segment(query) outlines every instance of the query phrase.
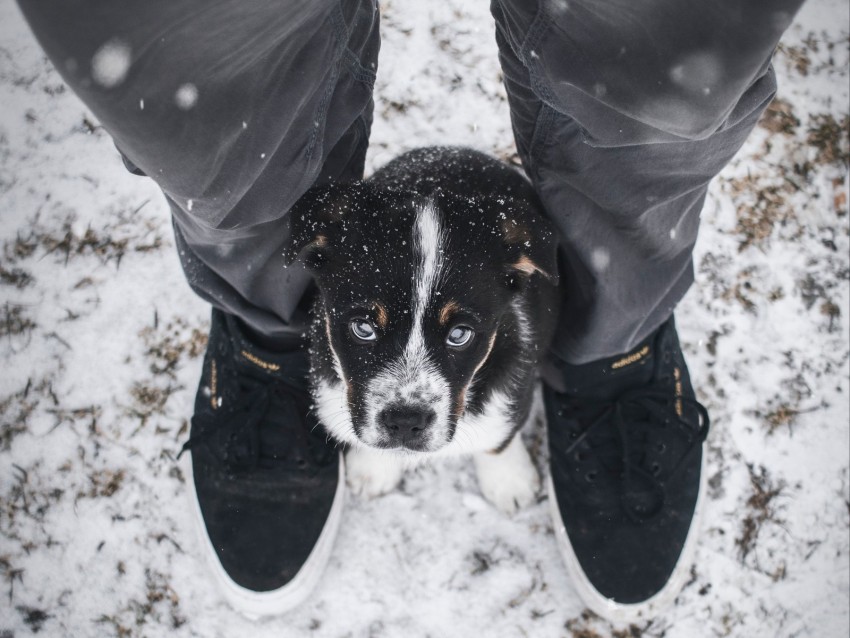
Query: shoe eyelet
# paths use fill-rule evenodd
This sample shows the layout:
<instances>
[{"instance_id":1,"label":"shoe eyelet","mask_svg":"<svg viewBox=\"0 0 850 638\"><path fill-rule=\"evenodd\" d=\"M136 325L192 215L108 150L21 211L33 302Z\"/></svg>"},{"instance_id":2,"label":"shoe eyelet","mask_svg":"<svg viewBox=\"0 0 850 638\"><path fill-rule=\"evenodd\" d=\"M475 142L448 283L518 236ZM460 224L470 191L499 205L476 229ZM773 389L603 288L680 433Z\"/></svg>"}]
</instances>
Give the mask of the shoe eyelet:
<instances>
[{"instance_id":1,"label":"shoe eyelet","mask_svg":"<svg viewBox=\"0 0 850 638\"><path fill-rule=\"evenodd\" d=\"M587 459L587 455L583 452L579 451L575 453L574 458L577 462L581 463L585 461Z\"/></svg>"},{"instance_id":2,"label":"shoe eyelet","mask_svg":"<svg viewBox=\"0 0 850 638\"><path fill-rule=\"evenodd\" d=\"M662 442L660 442L656 444L655 448L657 453L659 454L663 454L666 452L667 448L666 444Z\"/></svg>"},{"instance_id":3,"label":"shoe eyelet","mask_svg":"<svg viewBox=\"0 0 850 638\"><path fill-rule=\"evenodd\" d=\"M588 472L585 476L585 480L589 483L592 483L596 481L597 475L598 474L594 471L590 471L592 472Z\"/></svg>"},{"instance_id":4,"label":"shoe eyelet","mask_svg":"<svg viewBox=\"0 0 850 638\"><path fill-rule=\"evenodd\" d=\"M657 476L660 474L661 470L661 465L656 462L651 465L650 469L651 473L653 476Z\"/></svg>"}]
</instances>

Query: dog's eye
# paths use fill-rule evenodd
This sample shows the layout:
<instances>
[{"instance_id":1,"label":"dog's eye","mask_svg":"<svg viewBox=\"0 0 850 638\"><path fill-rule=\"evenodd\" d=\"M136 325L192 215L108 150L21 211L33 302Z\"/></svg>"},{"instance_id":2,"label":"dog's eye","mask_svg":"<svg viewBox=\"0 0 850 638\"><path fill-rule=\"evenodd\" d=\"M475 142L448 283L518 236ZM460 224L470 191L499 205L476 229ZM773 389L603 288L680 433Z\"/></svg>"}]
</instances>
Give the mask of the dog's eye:
<instances>
[{"instance_id":1,"label":"dog's eye","mask_svg":"<svg viewBox=\"0 0 850 638\"><path fill-rule=\"evenodd\" d=\"M351 333L356 340L365 342L374 341L377 339L377 335L373 326L368 320L362 319L353 319L349 325Z\"/></svg>"},{"instance_id":2,"label":"dog's eye","mask_svg":"<svg viewBox=\"0 0 850 638\"><path fill-rule=\"evenodd\" d=\"M473 329L467 326L456 326L451 330L446 339L447 345L457 348L464 346L471 340L474 335Z\"/></svg>"}]
</instances>

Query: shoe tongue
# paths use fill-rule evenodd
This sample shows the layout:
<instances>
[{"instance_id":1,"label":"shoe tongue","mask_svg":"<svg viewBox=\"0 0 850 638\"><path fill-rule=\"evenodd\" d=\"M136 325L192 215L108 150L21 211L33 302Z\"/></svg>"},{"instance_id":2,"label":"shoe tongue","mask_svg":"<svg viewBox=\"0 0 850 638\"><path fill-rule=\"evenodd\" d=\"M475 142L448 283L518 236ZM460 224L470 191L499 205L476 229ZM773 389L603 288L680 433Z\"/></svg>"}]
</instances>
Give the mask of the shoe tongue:
<instances>
[{"instance_id":1,"label":"shoe tongue","mask_svg":"<svg viewBox=\"0 0 850 638\"><path fill-rule=\"evenodd\" d=\"M258 382L254 388L247 388L243 385L242 407L237 407L232 417L233 428L220 429L220 445L237 465L254 465L251 459L270 460L290 460L298 465L309 456L309 441L310 415L299 413L299 403L291 394L292 388L277 387L283 382L266 379L265 383Z\"/></svg>"},{"instance_id":2,"label":"shoe tongue","mask_svg":"<svg viewBox=\"0 0 850 638\"><path fill-rule=\"evenodd\" d=\"M236 364L243 374L265 387L269 404L258 429L259 442L262 458L300 458L309 452L305 448L306 437L299 436L305 427L304 420L309 418L308 414L299 413L298 402L294 399L299 395L303 395L305 406L308 400L309 358L303 346L286 351L273 352L263 348L252 342L232 317L228 317Z\"/></svg>"},{"instance_id":3,"label":"shoe tongue","mask_svg":"<svg viewBox=\"0 0 850 638\"><path fill-rule=\"evenodd\" d=\"M291 456L301 454L300 448L303 447L298 439L296 428L303 428L301 422L306 416L297 414L293 404L289 401L282 402L278 401L273 403L271 407L275 412L268 416L259 431L261 447L263 456L281 459Z\"/></svg>"},{"instance_id":4,"label":"shoe tongue","mask_svg":"<svg viewBox=\"0 0 850 638\"><path fill-rule=\"evenodd\" d=\"M627 390L648 384L653 376L655 352L653 344L647 341L641 344L626 354L581 365L570 365L564 366L563 376L566 393L572 395L590 399L609 400L615 398Z\"/></svg>"},{"instance_id":5,"label":"shoe tongue","mask_svg":"<svg viewBox=\"0 0 850 638\"><path fill-rule=\"evenodd\" d=\"M275 458L300 458L308 452L304 447L307 437L299 435L305 431L305 419L310 420L306 408L308 401L308 377L309 363L305 352L280 353L252 352L243 350L238 357L243 369L266 385L269 396L269 406L259 429L260 443L263 456ZM299 407L305 407L304 414L300 413Z\"/></svg>"}]
</instances>

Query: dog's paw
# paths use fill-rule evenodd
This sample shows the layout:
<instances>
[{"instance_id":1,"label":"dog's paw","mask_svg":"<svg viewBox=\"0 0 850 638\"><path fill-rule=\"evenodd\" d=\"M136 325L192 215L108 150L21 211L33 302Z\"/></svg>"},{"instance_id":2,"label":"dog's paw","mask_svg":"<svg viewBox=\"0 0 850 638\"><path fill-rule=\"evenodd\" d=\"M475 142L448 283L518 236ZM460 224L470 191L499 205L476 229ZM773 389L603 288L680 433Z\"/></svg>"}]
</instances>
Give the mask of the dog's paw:
<instances>
[{"instance_id":1,"label":"dog's paw","mask_svg":"<svg viewBox=\"0 0 850 638\"><path fill-rule=\"evenodd\" d=\"M394 489L400 482L403 472L403 463L391 453L374 451L367 448L351 448L346 455L346 475L349 488L352 493L363 498L372 498L386 493Z\"/></svg>"},{"instance_id":2,"label":"dog's paw","mask_svg":"<svg viewBox=\"0 0 850 638\"><path fill-rule=\"evenodd\" d=\"M483 495L496 507L509 515L513 515L519 510L533 503L540 488L540 477L526 449L517 433L506 449L497 454L489 453L478 453L474 457L480 489Z\"/></svg>"}]
</instances>

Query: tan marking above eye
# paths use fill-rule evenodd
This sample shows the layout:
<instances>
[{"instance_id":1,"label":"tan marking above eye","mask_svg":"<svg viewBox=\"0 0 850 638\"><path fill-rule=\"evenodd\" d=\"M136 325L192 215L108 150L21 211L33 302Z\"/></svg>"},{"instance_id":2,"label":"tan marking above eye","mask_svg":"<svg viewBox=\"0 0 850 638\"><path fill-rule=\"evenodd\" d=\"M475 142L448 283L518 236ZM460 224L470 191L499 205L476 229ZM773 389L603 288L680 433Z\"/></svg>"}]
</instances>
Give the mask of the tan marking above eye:
<instances>
[{"instance_id":1,"label":"tan marking above eye","mask_svg":"<svg viewBox=\"0 0 850 638\"><path fill-rule=\"evenodd\" d=\"M381 329L386 329L389 319L388 312L385 306L378 301L374 301L372 305L376 316L376 321L378 325Z\"/></svg>"},{"instance_id":2,"label":"tan marking above eye","mask_svg":"<svg viewBox=\"0 0 850 638\"><path fill-rule=\"evenodd\" d=\"M328 244L328 237L322 234L320 234L315 237L315 239L305 246L305 249L320 248L325 248Z\"/></svg>"},{"instance_id":3,"label":"tan marking above eye","mask_svg":"<svg viewBox=\"0 0 850 638\"><path fill-rule=\"evenodd\" d=\"M511 265L512 268L526 275L530 276L537 272L541 273L543 275L548 277L548 274L543 271L539 266L528 257L523 254L516 262Z\"/></svg>"},{"instance_id":4,"label":"tan marking above eye","mask_svg":"<svg viewBox=\"0 0 850 638\"><path fill-rule=\"evenodd\" d=\"M441 325L446 325L452 315L456 314L460 309L459 304L453 300L450 300L441 308L438 316L438 320Z\"/></svg>"}]
</instances>

